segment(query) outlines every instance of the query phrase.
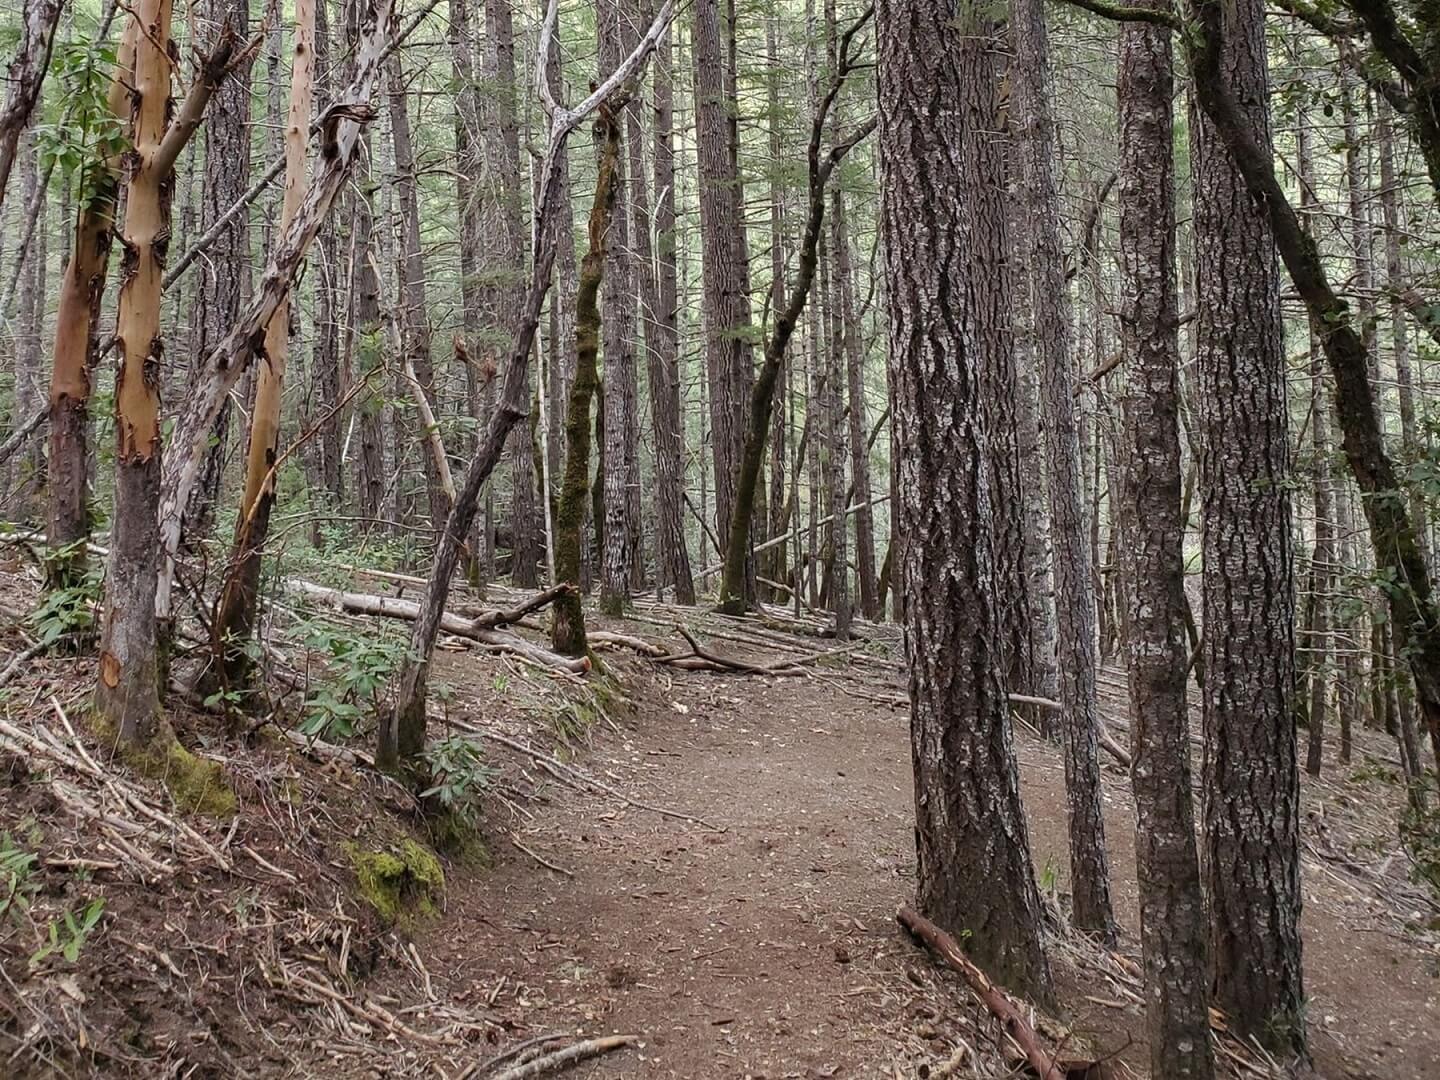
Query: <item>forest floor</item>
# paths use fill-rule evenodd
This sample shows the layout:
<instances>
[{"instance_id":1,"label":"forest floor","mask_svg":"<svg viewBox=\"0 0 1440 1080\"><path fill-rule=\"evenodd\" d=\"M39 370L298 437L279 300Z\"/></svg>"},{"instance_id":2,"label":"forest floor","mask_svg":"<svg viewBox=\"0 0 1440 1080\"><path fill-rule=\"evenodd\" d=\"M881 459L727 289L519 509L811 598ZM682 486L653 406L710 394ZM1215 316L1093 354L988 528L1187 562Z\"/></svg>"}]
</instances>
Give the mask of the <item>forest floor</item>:
<instances>
[{"instance_id":1,"label":"forest floor","mask_svg":"<svg viewBox=\"0 0 1440 1080\"><path fill-rule=\"evenodd\" d=\"M358 762L297 751L283 740L222 732L198 713L176 713L181 735L226 766L241 804L230 822L178 817L157 784L89 775L81 749L100 759L94 739L60 722L81 710L94 665L86 658L39 659L5 692L0 743L0 828L38 853L29 930L99 893L107 906L75 962L54 954L35 964L20 920L0 926L0 1075L494 1076L488 1059L533 1037L635 1034L638 1043L571 1070L569 1076L666 1078L995 1077L1012 1075L1005 1037L956 976L938 966L895 925L896 907L912 898L914 858L908 732L893 628L845 653L794 628L744 626L688 612L687 621L710 649L759 664L828 651L801 676L723 674L666 669L622 651L603 653L629 704L595 697L580 680L457 647L442 652L436 668L449 718L570 763L573 773L491 743L499 773L485 814L488 859L448 863L442 910L396 928L359 903L347 851L355 844L404 843L405 798ZM1315 1073L1328 1079L1429 1080L1440 1074L1440 903L1408 882L1395 831L1394 747L1367 731L1350 766L1328 759L1324 780L1304 782L1305 966ZM1037 1027L1070 1056L1105 1057L1109 1077L1146 1075L1139 982L1132 804L1123 770L1106 764L1107 834L1123 944L1112 955L1057 927L1050 940L1064 1026L1040 1017ZM1051 911L1064 911L1067 885L1063 771L1058 751L1021 727L1016 736L1035 862ZM681 610L642 605L634 620L605 621L608 629L665 640ZM1272 1076L1258 1056L1220 1038L1227 1073ZM1123 682L1105 674L1106 714L1123 717ZM17 609L15 578L0 571L0 600ZM150 815L121 813L141 801Z\"/></svg>"}]
</instances>

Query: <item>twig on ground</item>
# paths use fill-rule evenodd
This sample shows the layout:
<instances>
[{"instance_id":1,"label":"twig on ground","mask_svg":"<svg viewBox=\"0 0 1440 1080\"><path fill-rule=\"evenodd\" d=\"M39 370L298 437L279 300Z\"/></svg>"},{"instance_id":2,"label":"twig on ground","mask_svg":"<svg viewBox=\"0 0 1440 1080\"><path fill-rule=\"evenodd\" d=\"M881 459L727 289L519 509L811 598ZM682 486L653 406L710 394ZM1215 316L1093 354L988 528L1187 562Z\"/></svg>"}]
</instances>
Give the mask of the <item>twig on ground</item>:
<instances>
[{"instance_id":1,"label":"twig on ground","mask_svg":"<svg viewBox=\"0 0 1440 1080\"><path fill-rule=\"evenodd\" d=\"M575 878L573 872L546 859L520 841L513 833L510 839L512 844L519 850L530 857L539 864L568 878Z\"/></svg>"},{"instance_id":2,"label":"twig on ground","mask_svg":"<svg viewBox=\"0 0 1440 1080\"><path fill-rule=\"evenodd\" d=\"M1057 1058L1046 1050L1034 1028L1007 992L993 983L981 968L967 957L952 936L912 909L901 906L896 917L901 926L918 939L949 966L961 974L969 986L997 1019L1007 1034L1016 1044L1042 1080L1066 1080L1066 1074L1057 1063Z\"/></svg>"},{"instance_id":3,"label":"twig on ground","mask_svg":"<svg viewBox=\"0 0 1440 1080\"><path fill-rule=\"evenodd\" d=\"M572 1065L610 1052L638 1044L639 1038L633 1035L619 1035L586 1040L493 1075L489 1080L526 1080L559 1072Z\"/></svg>"}]
</instances>

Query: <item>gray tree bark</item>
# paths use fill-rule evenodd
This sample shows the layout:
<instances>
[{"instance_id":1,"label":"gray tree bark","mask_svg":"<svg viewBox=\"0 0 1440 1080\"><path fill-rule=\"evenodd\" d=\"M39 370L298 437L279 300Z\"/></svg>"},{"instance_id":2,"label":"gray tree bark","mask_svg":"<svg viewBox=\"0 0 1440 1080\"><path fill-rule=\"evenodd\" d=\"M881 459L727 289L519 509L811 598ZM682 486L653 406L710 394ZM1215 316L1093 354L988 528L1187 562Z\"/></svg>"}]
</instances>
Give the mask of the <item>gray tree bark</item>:
<instances>
[{"instance_id":1,"label":"gray tree bark","mask_svg":"<svg viewBox=\"0 0 1440 1080\"><path fill-rule=\"evenodd\" d=\"M974 1L918 0L879 6L876 27L889 347L899 465L898 513L905 542L903 568L915 780L919 907L939 924L969 934L968 945L980 965L1007 987L1045 999L1051 993L1049 972L1039 936L1040 918L1009 725L996 589L993 459L985 374L1012 349L1008 323L998 322L989 292L1005 276L1006 220L986 191L1003 185L1003 158L996 132L995 70L987 20Z\"/></svg>"},{"instance_id":2,"label":"gray tree bark","mask_svg":"<svg viewBox=\"0 0 1440 1080\"><path fill-rule=\"evenodd\" d=\"M1142 954L1146 987L1146 1018L1152 1076L1169 1080L1206 1080L1213 1075L1207 996L1208 951L1191 791L1184 588L1184 522L1182 518L1175 251L1176 237L1173 137L1173 61L1169 31L1158 27L1128 24L1122 28L1118 80L1120 143L1121 347L1129 382L1124 404L1126 438L1124 491L1119 500L1128 570L1128 661Z\"/></svg>"}]
</instances>

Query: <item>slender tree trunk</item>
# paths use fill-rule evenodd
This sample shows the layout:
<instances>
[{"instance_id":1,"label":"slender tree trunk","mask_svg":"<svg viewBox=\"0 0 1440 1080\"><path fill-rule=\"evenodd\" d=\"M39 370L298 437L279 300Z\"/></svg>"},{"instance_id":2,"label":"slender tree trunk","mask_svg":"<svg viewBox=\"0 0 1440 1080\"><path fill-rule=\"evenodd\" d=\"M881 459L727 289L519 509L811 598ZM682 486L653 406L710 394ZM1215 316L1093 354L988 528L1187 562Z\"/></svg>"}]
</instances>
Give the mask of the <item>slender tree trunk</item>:
<instances>
[{"instance_id":1,"label":"slender tree trunk","mask_svg":"<svg viewBox=\"0 0 1440 1080\"><path fill-rule=\"evenodd\" d=\"M244 487L231 558L212 629L216 668L226 687L243 687L248 680L249 646L257 613L262 555L276 495L274 469L279 455L284 381L289 354L290 304L283 299L266 327L250 426ZM306 150L313 98L315 0L296 0L294 52L285 139L286 175L278 233L283 233L297 212L306 187Z\"/></svg>"},{"instance_id":2,"label":"slender tree trunk","mask_svg":"<svg viewBox=\"0 0 1440 1080\"><path fill-rule=\"evenodd\" d=\"M898 509L903 548L915 793L919 907L942 926L969 933L968 946L982 967L1007 987L1046 1000L1051 984L1040 938L1040 915L1009 727L997 600L990 413L984 406L985 371L1011 350L1008 322L997 325L987 283L1004 276L1005 220L982 189L1003 187L1003 161L995 139L995 74L985 14L973 4L920 0L879 6L876 29L890 355L900 479Z\"/></svg>"},{"instance_id":3,"label":"slender tree trunk","mask_svg":"<svg viewBox=\"0 0 1440 1080\"><path fill-rule=\"evenodd\" d=\"M1095 604L1081 493L1081 458L1076 414L1076 375L1070 337L1054 163L1057 157L1049 52L1043 5L1039 0L1017 0L1012 6L1012 35L1017 56L1012 75L1013 114L1025 127L1019 141L1032 245L1029 283L1039 367L1056 593L1062 743L1064 748L1075 925L1111 941L1115 933L1105 846L1097 744Z\"/></svg>"},{"instance_id":4,"label":"slender tree trunk","mask_svg":"<svg viewBox=\"0 0 1440 1080\"><path fill-rule=\"evenodd\" d=\"M1129 380L1124 406L1126 440L1124 492L1119 501L1128 567L1128 661L1142 950L1151 1076L1168 1080L1206 1080L1214 1074L1207 1007L1207 929L1196 848L1191 783L1184 614L1184 522L1182 518L1175 257L1176 234L1173 123L1173 63L1169 32L1133 23L1122 28L1117 91L1121 150L1119 190L1122 287L1122 353Z\"/></svg>"},{"instance_id":5,"label":"slender tree trunk","mask_svg":"<svg viewBox=\"0 0 1440 1080\"><path fill-rule=\"evenodd\" d=\"M345 412L338 407L347 386L341 362L340 287L341 251L348 247L353 216L343 213L327 218L318 237L319 255L314 289L315 311L310 403L306 412L307 428L314 424L318 429L309 457L316 463L313 471L321 490L311 492L311 504L319 511L342 512L344 497L342 446L345 428ZM315 58L316 62L317 114L332 103L339 88L332 58L329 0L316 0ZM311 536L319 545L318 517Z\"/></svg>"},{"instance_id":6,"label":"slender tree trunk","mask_svg":"<svg viewBox=\"0 0 1440 1080\"><path fill-rule=\"evenodd\" d=\"M570 656L584 656L588 650L579 585L582 532L590 490L591 406L599 389L597 359L603 325L599 297L606 270L611 217L623 179L619 166L622 121L609 110L603 110L595 128L599 143L597 184L589 220L589 248L581 264L576 314L575 371L567 406L566 466L556 519L556 569L558 581L573 584L577 589L557 599L553 607L552 644L557 651Z\"/></svg>"},{"instance_id":7,"label":"slender tree trunk","mask_svg":"<svg viewBox=\"0 0 1440 1080\"><path fill-rule=\"evenodd\" d=\"M81 172L76 198L79 209L72 251L62 280L58 301L49 402L49 496L47 539L51 554L47 567L52 587L72 584L83 575L86 563L85 543L90 533L89 502L89 400L96 357L96 328L104 295L120 180L120 147L108 147L98 152L105 155ZM109 90L108 107L117 118L127 115L138 22L127 18L118 48L115 75Z\"/></svg>"},{"instance_id":8,"label":"slender tree trunk","mask_svg":"<svg viewBox=\"0 0 1440 1080\"><path fill-rule=\"evenodd\" d=\"M1197 258L1197 358L1204 571L1204 833L1214 968L1214 999L1236 1030L1282 1052L1303 1050L1305 1040L1299 930L1298 777L1293 703L1296 692L1293 572L1284 350L1275 241L1264 209L1253 200L1212 117L1196 107L1190 117ZM1263 9L1259 0L1241 0L1226 9L1218 75L1243 104L1241 122L1268 154L1270 145Z\"/></svg>"},{"instance_id":9,"label":"slender tree trunk","mask_svg":"<svg viewBox=\"0 0 1440 1080\"><path fill-rule=\"evenodd\" d=\"M116 338L120 359L115 392L116 450L114 504L96 699L97 710L124 746L144 748L167 730L159 711L160 658L157 654L156 591L160 548L158 526L162 432L159 388L163 374L164 346L161 331L162 279L170 226L170 202L176 160L199 123L207 101L224 76L235 42L233 32L223 31L180 110L171 115L170 0L143 0L131 16L137 24L134 75L131 91L131 150L126 154L129 172Z\"/></svg>"},{"instance_id":10,"label":"slender tree trunk","mask_svg":"<svg viewBox=\"0 0 1440 1080\"><path fill-rule=\"evenodd\" d=\"M30 122L32 112L40 98L44 79L49 63L56 26L64 6L63 0L25 0L20 14L19 42L5 79L7 90L4 100L0 104L0 207L4 204L6 190L22 133Z\"/></svg>"},{"instance_id":11,"label":"slender tree trunk","mask_svg":"<svg viewBox=\"0 0 1440 1080\"><path fill-rule=\"evenodd\" d=\"M25 206L36 206L36 224L30 249L24 253L16 334L14 414L21 422L41 410L44 400L42 341L45 317L45 301L47 281L47 243L46 214L48 199L41 186L43 182L33 134L28 133L23 139L20 153ZM45 461L39 440L31 440L21 459L19 508L27 519L32 509L42 511L45 480Z\"/></svg>"},{"instance_id":12,"label":"slender tree trunk","mask_svg":"<svg viewBox=\"0 0 1440 1080\"><path fill-rule=\"evenodd\" d=\"M681 408L679 370L678 298L674 129L673 47L668 31L656 52L654 79L654 162L656 265L655 303L652 318L653 341L646 343L656 468L656 528L657 584L669 586L680 604L695 604L695 591L684 526L685 447Z\"/></svg>"}]
</instances>

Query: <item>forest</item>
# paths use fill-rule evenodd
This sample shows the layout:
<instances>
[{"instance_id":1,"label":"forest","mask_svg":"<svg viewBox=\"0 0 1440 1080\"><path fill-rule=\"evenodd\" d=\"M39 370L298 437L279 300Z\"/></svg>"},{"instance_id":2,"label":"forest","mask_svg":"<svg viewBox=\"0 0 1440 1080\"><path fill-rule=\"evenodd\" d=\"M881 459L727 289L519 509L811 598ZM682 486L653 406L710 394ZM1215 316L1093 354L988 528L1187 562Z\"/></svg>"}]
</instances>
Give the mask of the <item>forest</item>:
<instances>
[{"instance_id":1,"label":"forest","mask_svg":"<svg viewBox=\"0 0 1440 1080\"><path fill-rule=\"evenodd\" d=\"M1432 1080L1440 1074L1440 31L1435 0L9 0L0 20L0 1077L911 1078Z\"/></svg>"}]
</instances>

